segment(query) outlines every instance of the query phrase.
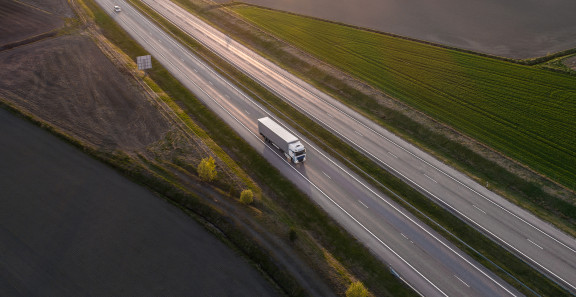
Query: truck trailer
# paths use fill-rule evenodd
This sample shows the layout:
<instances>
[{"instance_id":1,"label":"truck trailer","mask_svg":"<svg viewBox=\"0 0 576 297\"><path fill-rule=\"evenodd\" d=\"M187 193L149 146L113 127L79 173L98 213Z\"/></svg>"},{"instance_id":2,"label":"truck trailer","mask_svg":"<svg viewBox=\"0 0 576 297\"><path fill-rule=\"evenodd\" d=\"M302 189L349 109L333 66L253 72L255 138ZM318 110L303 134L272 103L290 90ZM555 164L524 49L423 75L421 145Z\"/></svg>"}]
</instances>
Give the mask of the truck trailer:
<instances>
[{"instance_id":1,"label":"truck trailer","mask_svg":"<svg viewBox=\"0 0 576 297\"><path fill-rule=\"evenodd\" d=\"M293 163L300 163L306 161L306 150L298 138L268 117L258 119L258 125L259 133L263 136L265 141L270 143L282 151L286 157L290 159Z\"/></svg>"}]
</instances>

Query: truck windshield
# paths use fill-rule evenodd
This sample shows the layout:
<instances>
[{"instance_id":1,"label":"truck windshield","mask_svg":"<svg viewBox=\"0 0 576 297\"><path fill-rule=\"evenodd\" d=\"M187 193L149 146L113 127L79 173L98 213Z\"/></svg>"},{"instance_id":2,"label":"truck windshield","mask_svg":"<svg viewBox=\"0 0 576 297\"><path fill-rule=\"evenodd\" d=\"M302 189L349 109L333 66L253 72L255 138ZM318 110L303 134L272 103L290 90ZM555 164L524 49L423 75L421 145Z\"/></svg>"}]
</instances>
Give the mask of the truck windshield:
<instances>
[{"instance_id":1,"label":"truck windshield","mask_svg":"<svg viewBox=\"0 0 576 297\"><path fill-rule=\"evenodd\" d=\"M306 150L305 149L301 151L295 153L295 156L300 156L305 154Z\"/></svg>"}]
</instances>

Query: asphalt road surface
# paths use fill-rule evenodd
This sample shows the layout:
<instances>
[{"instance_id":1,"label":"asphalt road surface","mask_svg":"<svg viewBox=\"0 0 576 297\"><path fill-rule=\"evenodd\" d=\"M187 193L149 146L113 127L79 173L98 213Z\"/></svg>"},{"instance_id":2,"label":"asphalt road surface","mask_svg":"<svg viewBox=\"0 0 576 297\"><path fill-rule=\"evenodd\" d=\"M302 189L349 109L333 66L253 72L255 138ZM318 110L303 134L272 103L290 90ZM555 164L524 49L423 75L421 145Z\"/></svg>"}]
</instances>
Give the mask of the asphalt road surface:
<instances>
[{"instance_id":1,"label":"asphalt road surface","mask_svg":"<svg viewBox=\"0 0 576 297\"><path fill-rule=\"evenodd\" d=\"M384 196L319 149L311 142L299 135L269 112L216 73L125 2L120 0L96 0L136 41L143 45L155 59L154 63L159 62L215 112L219 115L271 163L351 233L369 248L401 278L421 294L428 296L520 296L519 292L473 260L435 232ZM279 151L265 143L257 131L257 119L265 116L271 117L300 137L307 148L308 160L303 164L294 165L286 161ZM113 5L120 5L123 11L116 14L113 10Z\"/></svg>"},{"instance_id":2,"label":"asphalt road surface","mask_svg":"<svg viewBox=\"0 0 576 297\"><path fill-rule=\"evenodd\" d=\"M330 97L236 42L168 0L142 0L147 4L186 32L288 102L371 158L378 164L399 177L432 199L496 241L574 293L576 293L576 241L570 236L485 188L463 174L437 160Z\"/></svg>"}]
</instances>

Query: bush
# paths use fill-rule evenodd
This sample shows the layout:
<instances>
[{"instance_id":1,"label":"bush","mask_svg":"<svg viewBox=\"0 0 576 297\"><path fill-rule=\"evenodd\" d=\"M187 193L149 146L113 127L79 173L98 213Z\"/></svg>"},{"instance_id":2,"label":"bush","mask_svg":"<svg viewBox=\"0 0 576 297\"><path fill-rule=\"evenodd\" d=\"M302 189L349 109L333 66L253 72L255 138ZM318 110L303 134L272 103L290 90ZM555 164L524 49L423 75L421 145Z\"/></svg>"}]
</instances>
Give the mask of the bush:
<instances>
[{"instance_id":1,"label":"bush","mask_svg":"<svg viewBox=\"0 0 576 297\"><path fill-rule=\"evenodd\" d=\"M240 202L247 205L252 203L253 201L253 193L251 190L247 189L242 191L240 197Z\"/></svg>"},{"instance_id":2,"label":"bush","mask_svg":"<svg viewBox=\"0 0 576 297\"><path fill-rule=\"evenodd\" d=\"M358 281L351 284L346 292L346 297L367 297L368 295L368 291L360 281Z\"/></svg>"},{"instance_id":3,"label":"bush","mask_svg":"<svg viewBox=\"0 0 576 297\"><path fill-rule=\"evenodd\" d=\"M215 161L211 156L207 158L203 158L198 166L198 173L201 180L211 182L209 181L213 181L216 177L217 173L215 166L216 168Z\"/></svg>"},{"instance_id":4,"label":"bush","mask_svg":"<svg viewBox=\"0 0 576 297\"><path fill-rule=\"evenodd\" d=\"M289 238L291 242L295 242L297 240L298 236L294 228L290 228L289 234Z\"/></svg>"}]
</instances>

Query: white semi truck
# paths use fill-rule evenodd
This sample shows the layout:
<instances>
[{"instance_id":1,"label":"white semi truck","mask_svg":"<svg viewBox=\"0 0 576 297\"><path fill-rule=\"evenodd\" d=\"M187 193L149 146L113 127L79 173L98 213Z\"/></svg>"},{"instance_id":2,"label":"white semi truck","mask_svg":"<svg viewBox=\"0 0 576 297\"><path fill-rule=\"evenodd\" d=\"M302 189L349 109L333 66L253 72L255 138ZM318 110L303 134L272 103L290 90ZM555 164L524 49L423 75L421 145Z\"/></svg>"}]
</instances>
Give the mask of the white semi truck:
<instances>
[{"instance_id":1,"label":"white semi truck","mask_svg":"<svg viewBox=\"0 0 576 297\"><path fill-rule=\"evenodd\" d=\"M258 126L259 132L264 138L268 142L272 144L283 152L286 157L290 159L293 163L300 163L306 161L306 150L297 137L272 120L268 116L263 118L258 119Z\"/></svg>"}]
</instances>

